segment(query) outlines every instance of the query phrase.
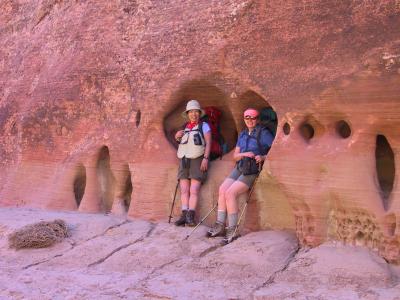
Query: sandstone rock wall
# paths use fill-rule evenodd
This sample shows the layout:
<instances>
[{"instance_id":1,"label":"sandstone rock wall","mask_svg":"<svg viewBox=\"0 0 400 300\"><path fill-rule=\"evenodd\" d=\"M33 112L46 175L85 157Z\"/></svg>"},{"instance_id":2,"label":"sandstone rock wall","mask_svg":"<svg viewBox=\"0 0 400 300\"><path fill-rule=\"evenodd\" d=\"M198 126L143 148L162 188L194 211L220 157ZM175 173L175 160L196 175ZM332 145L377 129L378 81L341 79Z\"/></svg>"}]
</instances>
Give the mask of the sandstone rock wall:
<instances>
[{"instance_id":1,"label":"sandstone rock wall","mask_svg":"<svg viewBox=\"0 0 400 300\"><path fill-rule=\"evenodd\" d=\"M338 3L326 1L157 1L3 0L0 5L0 203L4 206L26 205L54 209L124 213L149 219L166 219L176 182L177 159L170 133L180 126L178 116L188 98L196 98L204 105L216 105L224 111L223 128L231 148L235 141L234 135L242 129L241 112L247 106L271 106L278 114L278 130L267 164L262 173L246 218L247 228L294 228L302 244L315 246L330 238L377 248L389 261L400 262L400 204L396 168L400 143L397 132L400 126L398 103L400 99L400 5L398 1L343 1ZM213 162L208 182L203 189L199 212L203 215L216 200L217 187L233 166L229 153L220 160Z\"/></svg>"}]
</instances>

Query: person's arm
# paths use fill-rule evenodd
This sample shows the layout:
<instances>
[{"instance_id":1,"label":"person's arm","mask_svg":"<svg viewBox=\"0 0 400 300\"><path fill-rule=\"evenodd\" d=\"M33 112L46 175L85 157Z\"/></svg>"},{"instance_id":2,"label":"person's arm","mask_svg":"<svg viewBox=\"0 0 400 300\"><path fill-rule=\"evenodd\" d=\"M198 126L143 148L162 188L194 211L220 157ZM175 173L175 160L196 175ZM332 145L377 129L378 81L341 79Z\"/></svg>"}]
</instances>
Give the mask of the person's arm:
<instances>
[{"instance_id":1,"label":"person's arm","mask_svg":"<svg viewBox=\"0 0 400 300\"><path fill-rule=\"evenodd\" d=\"M266 155L259 155L255 156L255 159L257 163L259 163L265 160L266 159Z\"/></svg>"},{"instance_id":2,"label":"person's arm","mask_svg":"<svg viewBox=\"0 0 400 300\"><path fill-rule=\"evenodd\" d=\"M175 136L175 140L179 143L184 134L184 130L180 130L176 132Z\"/></svg>"},{"instance_id":3,"label":"person's arm","mask_svg":"<svg viewBox=\"0 0 400 300\"><path fill-rule=\"evenodd\" d=\"M211 131L207 131L209 132L204 133L204 137L206 145L205 146L205 152L200 166L200 170L204 172L207 171L210 157L211 143L212 139L211 135Z\"/></svg>"},{"instance_id":4,"label":"person's arm","mask_svg":"<svg viewBox=\"0 0 400 300\"><path fill-rule=\"evenodd\" d=\"M243 132L239 134L238 141L237 141L233 156L234 160L237 161L241 160L243 157L247 157L254 158L255 156L253 152L240 152L240 148L241 142L244 137L244 136Z\"/></svg>"},{"instance_id":5,"label":"person's arm","mask_svg":"<svg viewBox=\"0 0 400 300\"><path fill-rule=\"evenodd\" d=\"M212 143L211 131L208 131L208 132L204 134L205 143L206 143L205 147L205 151L204 156L205 158L209 158L211 149L211 141Z\"/></svg>"},{"instance_id":6,"label":"person's arm","mask_svg":"<svg viewBox=\"0 0 400 300\"><path fill-rule=\"evenodd\" d=\"M239 161L242 157L241 153L240 152L240 147L236 146L233 154L233 157L236 162Z\"/></svg>"},{"instance_id":7,"label":"person's arm","mask_svg":"<svg viewBox=\"0 0 400 300\"><path fill-rule=\"evenodd\" d=\"M233 157L235 161L238 161L244 157L247 157L254 158L255 156L253 152L246 152L240 153L240 147L236 146L233 154Z\"/></svg>"},{"instance_id":8,"label":"person's arm","mask_svg":"<svg viewBox=\"0 0 400 300\"><path fill-rule=\"evenodd\" d=\"M262 145L268 150L272 145L274 137L272 135L268 130L265 130L265 134L262 135L261 138ZM255 158L257 162L258 163L263 161L267 158L267 154L263 155L257 155Z\"/></svg>"}]
</instances>

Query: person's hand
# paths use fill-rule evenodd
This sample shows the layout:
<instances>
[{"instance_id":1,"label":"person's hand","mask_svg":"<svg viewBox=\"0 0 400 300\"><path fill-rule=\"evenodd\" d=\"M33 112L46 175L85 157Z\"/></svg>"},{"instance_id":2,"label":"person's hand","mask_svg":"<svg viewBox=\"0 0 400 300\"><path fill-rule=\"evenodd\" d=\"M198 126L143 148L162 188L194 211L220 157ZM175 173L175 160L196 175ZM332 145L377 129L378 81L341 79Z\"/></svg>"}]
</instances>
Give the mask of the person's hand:
<instances>
[{"instance_id":1,"label":"person's hand","mask_svg":"<svg viewBox=\"0 0 400 300\"><path fill-rule=\"evenodd\" d=\"M264 156L260 155L256 155L258 156L255 156L255 159L258 164L262 162L263 160L264 162Z\"/></svg>"},{"instance_id":2,"label":"person's hand","mask_svg":"<svg viewBox=\"0 0 400 300\"><path fill-rule=\"evenodd\" d=\"M253 152L244 152L240 154L243 156L241 157L245 157L254 158L255 156Z\"/></svg>"},{"instance_id":3,"label":"person's hand","mask_svg":"<svg viewBox=\"0 0 400 300\"><path fill-rule=\"evenodd\" d=\"M176 140L180 140L184 134L184 130L180 130L176 132L178 133L175 134L175 138Z\"/></svg>"},{"instance_id":4,"label":"person's hand","mask_svg":"<svg viewBox=\"0 0 400 300\"><path fill-rule=\"evenodd\" d=\"M203 172L207 171L208 167L208 159L203 158L201 163L200 170Z\"/></svg>"}]
</instances>

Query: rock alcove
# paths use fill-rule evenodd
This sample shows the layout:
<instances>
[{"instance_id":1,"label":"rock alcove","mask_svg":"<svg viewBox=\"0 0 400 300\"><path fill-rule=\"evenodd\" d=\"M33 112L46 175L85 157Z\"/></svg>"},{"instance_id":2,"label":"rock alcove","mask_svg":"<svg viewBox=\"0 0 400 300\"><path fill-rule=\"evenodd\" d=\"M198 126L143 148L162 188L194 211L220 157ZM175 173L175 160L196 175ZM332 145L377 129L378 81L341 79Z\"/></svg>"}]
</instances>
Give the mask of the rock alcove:
<instances>
[{"instance_id":1,"label":"rock alcove","mask_svg":"<svg viewBox=\"0 0 400 300\"><path fill-rule=\"evenodd\" d=\"M251 107L259 110L268 109L275 113L270 105L259 95L252 91L247 91L237 99L233 100L225 94L215 85L203 80L189 82L183 85L173 96L171 102L176 103L166 115L163 122L165 135L169 142L176 148L179 147L174 138L175 133L183 127L186 121L181 115L185 110L187 101L194 99L198 100L203 108L213 106L222 112L220 127L220 131L225 143L224 150L224 154L229 153L236 145L238 133L245 128L242 118L242 114L245 109ZM272 131L276 132L277 122L275 118L271 127Z\"/></svg>"}]
</instances>

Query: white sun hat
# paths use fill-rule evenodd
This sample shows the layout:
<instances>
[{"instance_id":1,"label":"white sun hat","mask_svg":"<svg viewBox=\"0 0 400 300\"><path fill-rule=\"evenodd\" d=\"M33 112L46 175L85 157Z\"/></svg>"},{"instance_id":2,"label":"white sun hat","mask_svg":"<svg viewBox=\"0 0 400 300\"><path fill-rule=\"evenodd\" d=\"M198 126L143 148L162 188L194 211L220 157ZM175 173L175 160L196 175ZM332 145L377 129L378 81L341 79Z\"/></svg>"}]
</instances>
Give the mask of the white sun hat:
<instances>
[{"instance_id":1,"label":"white sun hat","mask_svg":"<svg viewBox=\"0 0 400 300\"><path fill-rule=\"evenodd\" d=\"M191 110L198 110L202 113L200 113L200 117L204 116L205 114L204 110L202 109L201 108L199 102L196 100L190 100L187 102L186 109L183 113L182 111L182 117L187 118L187 112Z\"/></svg>"}]
</instances>

